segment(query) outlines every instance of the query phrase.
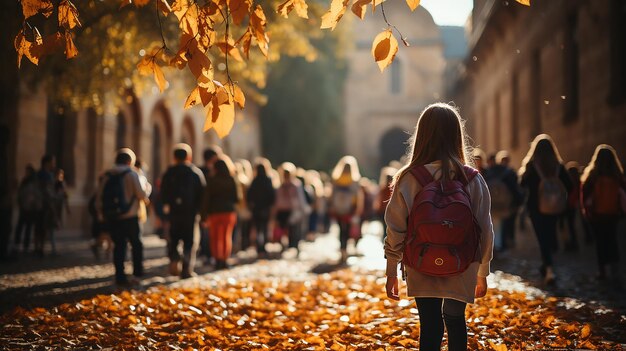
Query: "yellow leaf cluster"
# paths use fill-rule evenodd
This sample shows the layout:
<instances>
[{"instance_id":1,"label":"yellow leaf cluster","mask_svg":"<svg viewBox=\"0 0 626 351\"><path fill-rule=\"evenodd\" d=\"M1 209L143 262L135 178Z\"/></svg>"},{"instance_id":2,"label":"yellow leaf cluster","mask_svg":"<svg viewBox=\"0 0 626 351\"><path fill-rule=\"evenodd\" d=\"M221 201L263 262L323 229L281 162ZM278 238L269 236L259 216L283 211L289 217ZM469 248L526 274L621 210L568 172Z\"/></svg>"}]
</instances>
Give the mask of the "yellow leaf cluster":
<instances>
[{"instance_id":1,"label":"yellow leaf cluster","mask_svg":"<svg viewBox=\"0 0 626 351\"><path fill-rule=\"evenodd\" d=\"M147 291L128 291L111 295L101 295L82 301L51 308L17 309L0 316L0 329L3 344L9 349L130 349L285 350L418 350L419 322L413 300L405 300L399 304L385 298L383 272L362 272L351 270L340 271L295 281L287 279L259 277L253 280L241 280L205 277L194 286L153 288ZM617 312L594 317L594 324L613 323L620 335L602 335L602 327L595 330L579 321L582 310L565 313L557 308L560 301L529 297L522 292L510 292L493 289L478 303L467 309L466 316L470 335L468 350L517 351L535 349L558 349L621 350L620 344L603 341L625 337L626 325ZM231 103L223 103L225 114L232 113ZM213 99L228 99L227 95L216 93ZM535 316L540 323L534 323L530 318ZM549 327L542 321L551 319Z\"/></svg>"}]
</instances>

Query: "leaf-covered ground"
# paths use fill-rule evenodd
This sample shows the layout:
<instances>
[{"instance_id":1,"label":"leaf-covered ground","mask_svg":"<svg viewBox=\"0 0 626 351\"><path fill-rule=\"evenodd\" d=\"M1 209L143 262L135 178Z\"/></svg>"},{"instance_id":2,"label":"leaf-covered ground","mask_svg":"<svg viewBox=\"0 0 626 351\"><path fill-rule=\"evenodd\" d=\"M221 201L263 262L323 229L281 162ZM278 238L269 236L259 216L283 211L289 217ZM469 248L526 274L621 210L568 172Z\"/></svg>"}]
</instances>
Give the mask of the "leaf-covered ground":
<instances>
[{"instance_id":1,"label":"leaf-covered ground","mask_svg":"<svg viewBox=\"0 0 626 351\"><path fill-rule=\"evenodd\" d=\"M0 349L46 349L181 350L203 349L212 350L391 350L402 349L417 350L419 333L417 311L412 300L403 300L398 303L387 299L384 294L382 272L352 268L319 275L307 275L296 278L280 278L280 272L254 278L246 277L237 280L224 275L207 276L172 286L163 286L142 291L126 291L112 295L100 295L91 299L47 309L37 308L32 310L16 309L0 317ZM545 348L558 348L608 350L623 350L618 343L606 340L626 340L626 319L612 311L596 308L572 299L546 298L539 290L527 287L513 276L498 273L491 276L490 283L494 287L487 296L467 310L470 350L535 350ZM268 270L280 269L280 266L267 266Z\"/></svg>"}]
</instances>

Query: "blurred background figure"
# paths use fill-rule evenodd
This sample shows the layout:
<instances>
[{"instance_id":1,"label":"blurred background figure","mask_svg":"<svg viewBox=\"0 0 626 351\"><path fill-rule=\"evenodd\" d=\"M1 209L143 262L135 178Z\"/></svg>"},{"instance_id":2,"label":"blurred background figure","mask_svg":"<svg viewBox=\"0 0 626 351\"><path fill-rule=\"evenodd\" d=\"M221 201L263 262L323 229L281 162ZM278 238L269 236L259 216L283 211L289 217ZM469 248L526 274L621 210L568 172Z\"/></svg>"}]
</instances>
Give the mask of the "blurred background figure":
<instances>
[{"instance_id":1,"label":"blurred background figure","mask_svg":"<svg viewBox=\"0 0 626 351\"><path fill-rule=\"evenodd\" d=\"M484 177L488 186L491 198L491 212L494 228L495 239L494 244L495 251L502 251L514 246L514 241L515 221L517 214L517 210L523 201L523 194L518 184L517 175L515 171L508 166L509 162L509 157L508 152L503 150L490 158L490 166L484 172Z\"/></svg>"},{"instance_id":2,"label":"blurred background figure","mask_svg":"<svg viewBox=\"0 0 626 351\"><path fill-rule=\"evenodd\" d=\"M235 252L241 250L245 251L251 246L251 228L252 214L249 208L247 200L247 192L253 177L251 164L248 160L240 159L235 162L236 178L238 190L241 195L240 201L237 205L236 209L237 215L237 224L235 229L233 241L234 243Z\"/></svg>"},{"instance_id":3,"label":"blurred background figure","mask_svg":"<svg viewBox=\"0 0 626 351\"><path fill-rule=\"evenodd\" d=\"M269 239L269 222L272 215L272 207L274 206L276 198L276 191L268 174L268 170L271 166L268 159L259 159L255 167L255 175L247 191L247 203L252 216L252 225L256 233L256 247L257 255L260 259L266 257L267 253L265 246Z\"/></svg>"},{"instance_id":4,"label":"blurred background figure","mask_svg":"<svg viewBox=\"0 0 626 351\"><path fill-rule=\"evenodd\" d=\"M565 212L567 204L567 191L572 185L557 148L550 136L546 134L539 134L533 141L519 171L521 179L520 184L528 194L526 207L538 241L541 254L542 264L540 268L540 272L546 284L554 284L556 277L554 270L553 253L558 250L557 231L557 218Z\"/></svg>"},{"instance_id":5,"label":"blurred background figure","mask_svg":"<svg viewBox=\"0 0 626 351\"><path fill-rule=\"evenodd\" d=\"M179 275L184 279L195 275L194 269L196 260L196 252L199 239L199 219L206 183L202 171L192 163L192 150L189 145L182 143L175 145L173 154L174 158L174 165L168 168L162 178L161 194L164 210L169 223L168 248L168 256L170 260L169 271L171 275ZM183 253L181 258L178 246L182 241ZM182 271L180 265L182 259Z\"/></svg>"},{"instance_id":6,"label":"blurred background figure","mask_svg":"<svg viewBox=\"0 0 626 351\"><path fill-rule=\"evenodd\" d=\"M299 243L301 239L301 224L306 215L308 205L305 196L302 184L297 178L295 174L297 170L294 163L286 162L280 165L279 173L281 176L281 183L276 192L276 202L275 206L276 216L276 223L273 241L277 241L284 245L281 239L287 235L288 241L287 248L296 248L296 255L299 255Z\"/></svg>"},{"instance_id":7,"label":"blurred background figure","mask_svg":"<svg viewBox=\"0 0 626 351\"><path fill-rule=\"evenodd\" d=\"M589 164L585 169L581 178L582 186L582 201L585 215L589 219L595 239L598 263L598 279L603 280L607 278L607 265L610 270L611 281L617 289L621 289L619 266L619 245L617 239L617 226L620 219L626 212L626 186L623 168L615 151L610 145L602 144L597 147Z\"/></svg>"},{"instance_id":8,"label":"blurred background figure","mask_svg":"<svg viewBox=\"0 0 626 351\"><path fill-rule=\"evenodd\" d=\"M387 227L386 223L384 219L385 212L387 205L392 193L391 184L393 177L397 171L397 168L388 166L381 169L379 181L379 189L376 200L375 204L375 208L378 220L381 222L383 228L382 237L382 241L384 242L386 235Z\"/></svg>"},{"instance_id":9,"label":"blurred background figure","mask_svg":"<svg viewBox=\"0 0 626 351\"><path fill-rule=\"evenodd\" d=\"M16 251L22 244L22 252L27 252L30 244L32 230L37 219L37 214L40 210L42 206L42 194L39 187L35 172L35 168L29 163L25 169L25 174L20 182L18 190L18 206L19 214L15 232L14 242Z\"/></svg>"},{"instance_id":10,"label":"blurred background figure","mask_svg":"<svg viewBox=\"0 0 626 351\"><path fill-rule=\"evenodd\" d=\"M340 253L341 255L340 262L345 263L347 259L347 251L348 241L351 237L356 241L360 235L361 216L363 212L364 204L364 195L361 189L360 182L361 176L356 158L352 156L343 156L332 171L332 191L330 201L329 212L333 218L337 221L339 228Z\"/></svg>"},{"instance_id":11,"label":"blurred background figure","mask_svg":"<svg viewBox=\"0 0 626 351\"><path fill-rule=\"evenodd\" d=\"M215 258L215 270L230 268L227 259L231 256L233 243L232 238L237 219L236 212L236 207L240 200L241 196L236 182L234 165L228 156L221 154L214 165L214 173L207 184L202 205L202 217L209 229L211 253L212 257Z\"/></svg>"}]
</instances>

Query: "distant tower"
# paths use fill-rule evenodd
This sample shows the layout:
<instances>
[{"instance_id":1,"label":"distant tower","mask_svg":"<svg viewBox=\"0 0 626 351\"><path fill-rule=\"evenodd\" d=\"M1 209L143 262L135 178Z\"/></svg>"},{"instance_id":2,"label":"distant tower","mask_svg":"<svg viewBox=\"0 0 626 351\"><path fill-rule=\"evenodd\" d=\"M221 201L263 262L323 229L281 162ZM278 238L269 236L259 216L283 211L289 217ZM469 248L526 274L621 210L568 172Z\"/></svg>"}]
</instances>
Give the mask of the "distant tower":
<instances>
[{"instance_id":1,"label":"distant tower","mask_svg":"<svg viewBox=\"0 0 626 351\"><path fill-rule=\"evenodd\" d=\"M346 108L344 125L346 151L357 158L365 174L375 176L380 166L387 164L390 160L399 159L405 152L408 133L413 131L420 112L427 105L444 97L444 71L446 66L443 44L439 27L435 24L429 12L420 6L412 13L403 1L385 2L385 12L390 23L396 26L409 41L410 47L403 46L399 36L394 30L394 35L400 43L400 48L393 64L381 73L371 54L372 42L376 35L387 27L379 6L373 15L369 10L364 21L356 20L352 21L356 45L354 49L348 53L349 71L346 82L345 99Z\"/></svg>"}]
</instances>

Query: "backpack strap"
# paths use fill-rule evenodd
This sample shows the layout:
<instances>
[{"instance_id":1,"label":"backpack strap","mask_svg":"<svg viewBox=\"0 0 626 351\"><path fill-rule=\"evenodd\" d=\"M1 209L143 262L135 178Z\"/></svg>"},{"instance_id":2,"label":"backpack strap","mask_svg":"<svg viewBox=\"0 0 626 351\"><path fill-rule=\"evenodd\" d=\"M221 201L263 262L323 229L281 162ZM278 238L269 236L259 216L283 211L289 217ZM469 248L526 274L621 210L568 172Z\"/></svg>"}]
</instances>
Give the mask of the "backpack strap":
<instances>
[{"instance_id":1,"label":"backpack strap","mask_svg":"<svg viewBox=\"0 0 626 351\"><path fill-rule=\"evenodd\" d=\"M474 179L479 172L479 171L469 166L465 165L463 167L467 180L467 184L464 185L466 185Z\"/></svg>"},{"instance_id":2,"label":"backpack strap","mask_svg":"<svg viewBox=\"0 0 626 351\"><path fill-rule=\"evenodd\" d=\"M415 177L422 187L434 181L434 179L430 172L427 170L425 166L421 165L421 166L414 167L410 169L410 173Z\"/></svg>"}]
</instances>

